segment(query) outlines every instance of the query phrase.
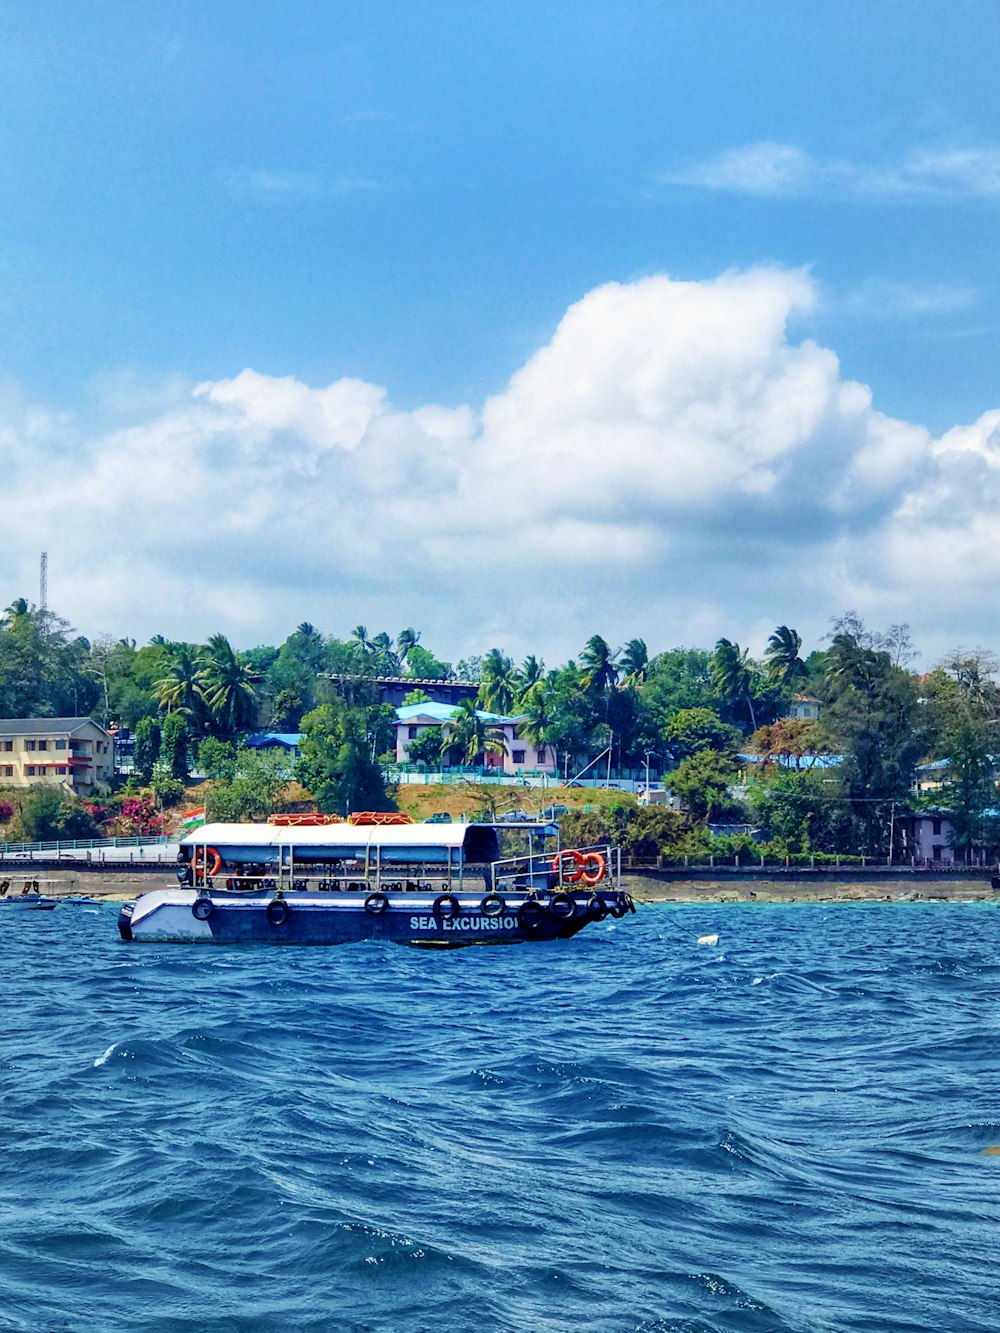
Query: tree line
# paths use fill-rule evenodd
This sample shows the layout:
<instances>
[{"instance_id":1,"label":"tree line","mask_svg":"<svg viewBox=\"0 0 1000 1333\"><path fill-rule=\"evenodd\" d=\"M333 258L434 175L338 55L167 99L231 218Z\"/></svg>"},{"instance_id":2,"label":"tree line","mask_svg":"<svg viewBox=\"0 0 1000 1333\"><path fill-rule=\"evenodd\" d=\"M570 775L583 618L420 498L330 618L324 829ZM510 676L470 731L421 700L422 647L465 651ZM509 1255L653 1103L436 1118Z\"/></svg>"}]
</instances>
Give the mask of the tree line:
<instances>
[{"instance_id":1,"label":"tree line","mask_svg":"<svg viewBox=\"0 0 1000 1333\"><path fill-rule=\"evenodd\" d=\"M139 648L133 640L77 636L63 618L18 599L0 616L0 716L92 716L104 725L128 727L136 740L131 794L151 787L166 802L177 798L195 765L209 776L219 812L238 818L265 804L287 775L280 760L247 751L242 742L257 728L303 736L296 776L327 810L389 807L384 775L394 749L395 709L379 702L378 676L472 680L478 688L444 727L427 730L410 745L408 758L415 763L474 762L503 744L484 712L521 718L521 735L558 756L563 773L571 775L601 753L616 773L649 773L665 780L685 806L680 823L660 816L660 846L709 846L708 824L747 822L761 829L776 853L885 856L904 853L905 813L914 808L913 777L921 760L945 759L946 780L935 800L952 812L955 845L966 850L992 837L996 794L993 769L1000 701L990 653L954 651L927 674L910 670L915 654L906 625L872 631L852 612L837 618L823 644L804 657L801 636L790 625L777 626L759 660L731 639L720 638L712 649L679 647L650 654L642 638L616 646L594 633L575 658L549 669L536 654L517 662L497 646L453 665L429 651L414 628L371 634L362 624L340 639L303 622L279 645L236 650L222 633L202 644L155 638ZM788 717L796 694L819 702L818 720ZM426 697L416 684L410 701Z\"/></svg>"}]
</instances>

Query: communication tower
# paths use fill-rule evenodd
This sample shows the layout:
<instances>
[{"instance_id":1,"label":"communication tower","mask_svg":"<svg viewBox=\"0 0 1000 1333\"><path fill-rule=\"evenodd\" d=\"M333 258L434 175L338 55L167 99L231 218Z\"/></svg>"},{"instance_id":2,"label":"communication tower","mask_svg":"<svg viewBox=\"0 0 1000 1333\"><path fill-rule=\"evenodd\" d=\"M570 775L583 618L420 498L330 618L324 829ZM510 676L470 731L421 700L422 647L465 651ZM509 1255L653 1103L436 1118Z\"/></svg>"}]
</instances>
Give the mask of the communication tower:
<instances>
[{"instance_id":1,"label":"communication tower","mask_svg":"<svg viewBox=\"0 0 1000 1333\"><path fill-rule=\"evenodd\" d=\"M42 612L47 611L47 552L43 551L41 554L40 565L40 592L39 607Z\"/></svg>"}]
</instances>

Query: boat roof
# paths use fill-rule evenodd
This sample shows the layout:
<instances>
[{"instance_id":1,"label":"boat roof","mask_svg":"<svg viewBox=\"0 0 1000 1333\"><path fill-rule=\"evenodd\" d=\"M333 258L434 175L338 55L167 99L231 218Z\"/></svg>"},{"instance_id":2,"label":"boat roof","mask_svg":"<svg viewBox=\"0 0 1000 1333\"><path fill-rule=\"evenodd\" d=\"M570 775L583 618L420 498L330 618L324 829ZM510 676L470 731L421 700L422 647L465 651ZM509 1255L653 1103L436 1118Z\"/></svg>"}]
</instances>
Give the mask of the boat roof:
<instances>
[{"instance_id":1,"label":"boat roof","mask_svg":"<svg viewBox=\"0 0 1000 1333\"><path fill-rule=\"evenodd\" d=\"M281 826L265 823L216 823L203 825L181 839L180 845L191 847L211 846L221 851L226 847L261 848L297 847L322 849L332 855L357 856L367 849L384 848L396 853L397 859L404 851L414 862L430 858L428 854L449 849L461 849L466 860L475 861L495 860L499 855L497 832L491 825L456 823L418 823L402 825L352 825L345 823L318 825Z\"/></svg>"}]
</instances>

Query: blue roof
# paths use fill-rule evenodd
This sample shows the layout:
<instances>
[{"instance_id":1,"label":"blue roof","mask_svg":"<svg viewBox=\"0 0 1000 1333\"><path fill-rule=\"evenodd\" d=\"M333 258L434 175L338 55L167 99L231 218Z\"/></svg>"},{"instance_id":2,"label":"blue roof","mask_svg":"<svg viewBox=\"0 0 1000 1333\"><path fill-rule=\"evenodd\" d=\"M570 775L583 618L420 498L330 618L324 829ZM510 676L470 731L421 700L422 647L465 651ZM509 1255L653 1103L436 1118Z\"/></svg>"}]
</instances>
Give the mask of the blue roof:
<instances>
[{"instance_id":1,"label":"blue roof","mask_svg":"<svg viewBox=\"0 0 1000 1333\"><path fill-rule=\"evenodd\" d=\"M248 748L265 748L269 746L280 746L286 748L297 748L301 740L301 733L257 733L247 738L245 743Z\"/></svg>"},{"instance_id":2,"label":"blue roof","mask_svg":"<svg viewBox=\"0 0 1000 1333\"><path fill-rule=\"evenodd\" d=\"M397 720L401 722L410 722L417 718L424 717L440 722L450 721L459 710L458 705L451 705L430 701L401 706L396 709ZM487 722L500 724L512 722L513 718L478 709L475 716Z\"/></svg>"}]
</instances>

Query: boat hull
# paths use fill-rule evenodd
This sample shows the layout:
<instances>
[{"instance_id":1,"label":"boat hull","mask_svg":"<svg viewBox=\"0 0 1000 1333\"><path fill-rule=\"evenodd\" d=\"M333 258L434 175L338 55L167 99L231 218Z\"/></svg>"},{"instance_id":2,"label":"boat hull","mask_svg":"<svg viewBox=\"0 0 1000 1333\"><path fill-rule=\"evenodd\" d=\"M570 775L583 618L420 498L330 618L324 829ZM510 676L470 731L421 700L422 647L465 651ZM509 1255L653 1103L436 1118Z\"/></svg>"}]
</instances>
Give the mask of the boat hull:
<instances>
[{"instance_id":1,"label":"boat hull","mask_svg":"<svg viewBox=\"0 0 1000 1333\"><path fill-rule=\"evenodd\" d=\"M13 897L0 897L0 908L5 908L11 910L20 910L51 911L58 905L59 899L49 898L36 893L24 893Z\"/></svg>"},{"instance_id":2,"label":"boat hull","mask_svg":"<svg viewBox=\"0 0 1000 1333\"><path fill-rule=\"evenodd\" d=\"M502 896L463 893L431 895L404 891L363 894L289 891L277 897L273 892L234 893L171 889L155 890L121 909L118 928L124 940L159 943L326 945L382 940L428 947L454 947L473 944L518 943L572 937L587 925L635 910L630 896L619 890L595 890L537 895L521 893Z\"/></svg>"}]
</instances>

